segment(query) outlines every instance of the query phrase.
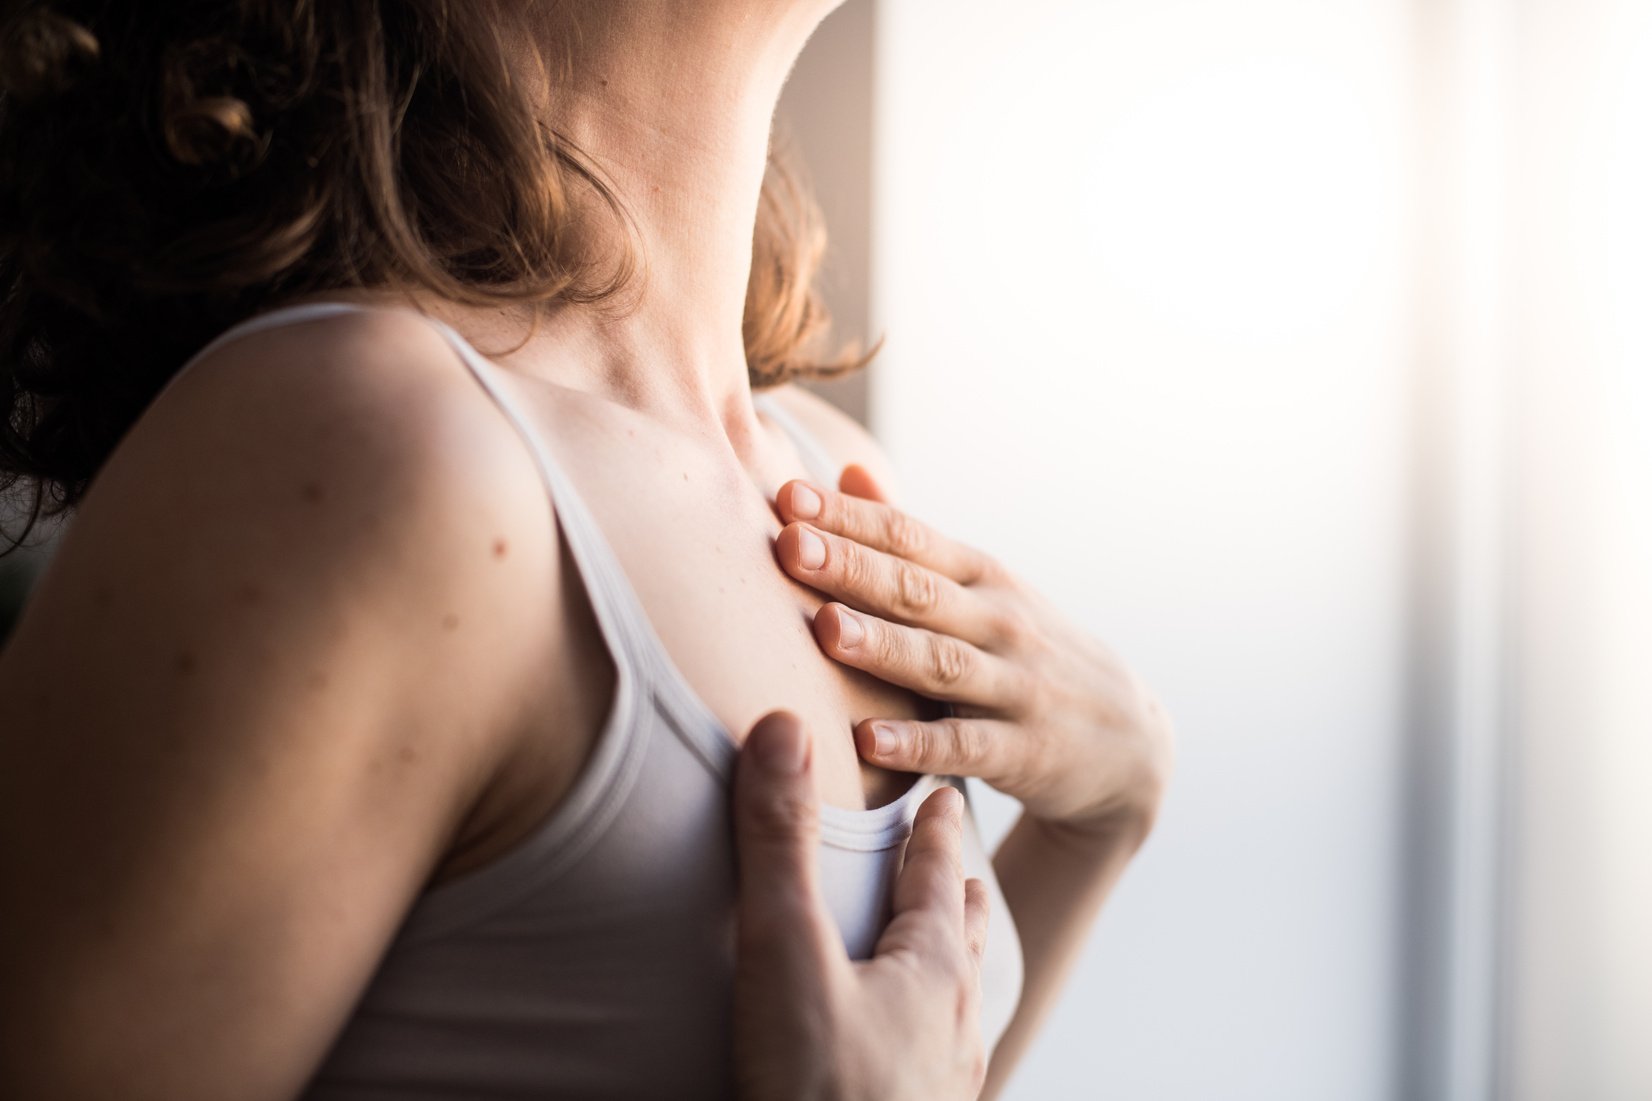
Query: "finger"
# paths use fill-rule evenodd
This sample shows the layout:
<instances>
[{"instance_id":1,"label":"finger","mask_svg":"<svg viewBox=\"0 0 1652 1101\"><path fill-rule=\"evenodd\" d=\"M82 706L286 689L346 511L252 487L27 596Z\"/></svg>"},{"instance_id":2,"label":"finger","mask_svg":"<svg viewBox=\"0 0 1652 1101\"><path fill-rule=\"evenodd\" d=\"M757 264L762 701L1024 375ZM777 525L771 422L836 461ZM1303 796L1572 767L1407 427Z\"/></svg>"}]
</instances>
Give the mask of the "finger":
<instances>
[{"instance_id":1,"label":"finger","mask_svg":"<svg viewBox=\"0 0 1652 1101\"><path fill-rule=\"evenodd\" d=\"M891 922L880 939L877 954L902 950L915 951L923 958L950 965L955 951L962 947L965 897L961 849L962 796L950 785L943 785L925 799L918 811L905 850L904 862L894 885Z\"/></svg>"},{"instance_id":2,"label":"finger","mask_svg":"<svg viewBox=\"0 0 1652 1101\"><path fill-rule=\"evenodd\" d=\"M761 719L752 730L737 760L734 790L734 817L738 875L737 920L740 970L805 985L816 985L842 944L818 883L819 803L813 780L809 740L796 716L777 711Z\"/></svg>"},{"instance_id":3,"label":"finger","mask_svg":"<svg viewBox=\"0 0 1652 1101\"><path fill-rule=\"evenodd\" d=\"M789 523L775 540L777 562L795 579L819 591L868 612L909 625L922 626L988 647L1009 638L1011 627L989 599L924 566L802 523Z\"/></svg>"},{"instance_id":4,"label":"finger","mask_svg":"<svg viewBox=\"0 0 1652 1101\"><path fill-rule=\"evenodd\" d=\"M962 717L949 717L928 722L879 719L861 721L853 731L858 752L866 761L888 769L942 775L978 777L999 786L1016 773L1015 758L1031 749L1025 736L1018 736L1018 726L1004 721Z\"/></svg>"},{"instance_id":5,"label":"finger","mask_svg":"<svg viewBox=\"0 0 1652 1101\"><path fill-rule=\"evenodd\" d=\"M964 926L966 948L975 967L979 969L984 954L990 918L990 895L982 879L971 877L965 881Z\"/></svg>"},{"instance_id":6,"label":"finger","mask_svg":"<svg viewBox=\"0 0 1652 1101\"><path fill-rule=\"evenodd\" d=\"M887 504L893 504L893 498L867 468L858 464L850 464L843 469L839 481L839 488L841 492L857 497Z\"/></svg>"},{"instance_id":7,"label":"finger","mask_svg":"<svg viewBox=\"0 0 1652 1101\"><path fill-rule=\"evenodd\" d=\"M887 504L821 488L804 480L787 482L776 495L776 505L783 523L803 521L861 544L929 568L960 584L973 584L988 575L992 561L978 551L946 537L902 511Z\"/></svg>"},{"instance_id":8,"label":"finger","mask_svg":"<svg viewBox=\"0 0 1652 1101\"><path fill-rule=\"evenodd\" d=\"M929 698L997 710L1017 709L1024 693L1025 675L1014 665L959 638L921 628L905 626L855 611L839 603L829 603L816 612L813 622L815 636L824 653L838 662L863 670L886 682L910 689Z\"/></svg>"}]
</instances>

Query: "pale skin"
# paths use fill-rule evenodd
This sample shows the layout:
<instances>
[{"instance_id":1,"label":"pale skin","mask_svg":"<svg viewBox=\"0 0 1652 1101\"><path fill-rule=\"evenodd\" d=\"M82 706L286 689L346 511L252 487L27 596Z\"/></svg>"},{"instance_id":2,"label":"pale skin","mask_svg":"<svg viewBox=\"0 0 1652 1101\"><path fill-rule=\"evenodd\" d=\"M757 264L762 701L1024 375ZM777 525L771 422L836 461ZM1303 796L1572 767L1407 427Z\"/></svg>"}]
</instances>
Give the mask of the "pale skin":
<instances>
[{"instance_id":1,"label":"pale skin","mask_svg":"<svg viewBox=\"0 0 1652 1101\"><path fill-rule=\"evenodd\" d=\"M288 1098L314 1070L418 891L505 853L556 806L578 772L605 716L614 675L526 450L434 331L409 315L376 311L257 334L214 353L151 408L104 467L0 661L7 725L0 742L0 1020L0 1092L9 1097ZM957 692L991 757L944 759L945 739L930 736L931 757L867 755L868 717L917 724L937 715L911 671L871 645L856 658L837 646L840 613L819 592L878 617L875 591L787 564L801 458L751 403L740 326L770 115L791 62L832 3L588 3L555 5L541 41L579 45L545 113L607 168L634 222L648 273L627 313L556 310L530 341L495 361L591 505L669 652L713 712L737 733L785 706L813 733L807 775L824 802L859 808L892 799L916 768L978 773L1028 800L1028 814L999 851L995 867L1024 942L1028 976L1021 1010L986 1071L988 1094L1001 1084L1052 1000L1090 919L1152 822L1168 761L1168 735L1152 707L1115 705L1127 675L1000 574L952 583L1020 616L1016 646L975 636L980 617L894 619L972 641L1002 674L978 701ZM957 952L980 937L970 889L941 875L914 896L934 936L907 951L953 961L899 995L948 1015L976 980ZM780 397L835 454L859 467L811 526L877 551L877 540L852 526L850 498L871 503L890 480L883 456L863 432L807 394ZM488 352L518 345L527 319L380 289L325 295L390 305L413 299ZM884 1052L834 1047L860 1090L818 1096L898 1096L876 1077ZM846 1015L882 981L814 959ZM741 996L791 1006L790 992L756 983ZM1048 782L1095 764L1091 790ZM951 1080L928 1096L968 1096L971 1085Z\"/></svg>"}]
</instances>

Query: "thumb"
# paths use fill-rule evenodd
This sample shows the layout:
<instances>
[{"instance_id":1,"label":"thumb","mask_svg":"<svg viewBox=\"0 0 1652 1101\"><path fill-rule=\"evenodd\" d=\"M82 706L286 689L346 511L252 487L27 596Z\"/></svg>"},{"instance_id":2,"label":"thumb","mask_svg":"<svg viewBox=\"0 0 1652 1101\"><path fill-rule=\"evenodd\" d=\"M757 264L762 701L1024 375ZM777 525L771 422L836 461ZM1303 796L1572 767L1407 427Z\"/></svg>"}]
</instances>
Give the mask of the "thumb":
<instances>
[{"instance_id":1,"label":"thumb","mask_svg":"<svg viewBox=\"0 0 1652 1101\"><path fill-rule=\"evenodd\" d=\"M815 984L834 947L842 955L842 945L820 890L818 875L819 804L812 774L810 741L798 718L782 710L763 717L752 730L740 754L735 774L734 813L739 883L738 912L740 969L769 976L778 986L787 977L800 984L811 980L799 971L812 971Z\"/></svg>"}]
</instances>

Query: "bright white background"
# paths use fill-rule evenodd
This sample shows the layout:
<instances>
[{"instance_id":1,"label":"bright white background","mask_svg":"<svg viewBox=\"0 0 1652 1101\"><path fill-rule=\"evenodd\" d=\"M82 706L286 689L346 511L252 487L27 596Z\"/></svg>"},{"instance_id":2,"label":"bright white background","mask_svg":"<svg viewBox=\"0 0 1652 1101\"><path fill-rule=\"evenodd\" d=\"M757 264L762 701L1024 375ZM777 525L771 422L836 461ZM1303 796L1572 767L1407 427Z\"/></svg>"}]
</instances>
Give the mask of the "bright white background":
<instances>
[{"instance_id":1,"label":"bright white background","mask_svg":"<svg viewBox=\"0 0 1652 1101\"><path fill-rule=\"evenodd\" d=\"M1405 598L1402 481L1404 198L1402 24L1383 3L962 4L905 0L882 7L875 301L891 344L873 382L874 423L906 477L909 497L941 526L994 551L1127 655L1156 687L1178 722L1182 765L1162 825L1104 917L1067 1000L1017 1083L1014 1097L1359 1101L1392 1096L1401 622Z\"/></svg>"},{"instance_id":2,"label":"bright white background","mask_svg":"<svg viewBox=\"0 0 1652 1101\"><path fill-rule=\"evenodd\" d=\"M836 275L847 319L890 341L870 380L870 420L901 468L907 502L938 526L994 551L1130 657L1169 703L1180 728L1181 768L1162 824L1105 914L1064 1003L1011 1091L1013 1098L1250 1101L1652 1098L1652 813L1652 692L1652 582L1652 4L1637 0L1027 0L1013 4L851 0L803 59L788 107L821 186L829 215L848 236ZM1010 807L983 800L988 828L1003 829ZM871 56L871 96L856 93Z\"/></svg>"}]
</instances>

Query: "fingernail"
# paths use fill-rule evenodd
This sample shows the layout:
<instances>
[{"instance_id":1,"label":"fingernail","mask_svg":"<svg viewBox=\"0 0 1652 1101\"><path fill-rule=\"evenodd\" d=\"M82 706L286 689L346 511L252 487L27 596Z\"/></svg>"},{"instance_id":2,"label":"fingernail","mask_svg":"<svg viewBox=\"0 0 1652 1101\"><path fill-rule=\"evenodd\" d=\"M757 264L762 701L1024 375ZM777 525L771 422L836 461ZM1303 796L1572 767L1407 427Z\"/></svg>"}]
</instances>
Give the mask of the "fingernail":
<instances>
[{"instance_id":1,"label":"fingernail","mask_svg":"<svg viewBox=\"0 0 1652 1101\"><path fill-rule=\"evenodd\" d=\"M794 722L788 722L766 731L753 748L759 763L768 773L776 777L792 776L802 772L807 746L807 740L801 727Z\"/></svg>"},{"instance_id":2,"label":"fingernail","mask_svg":"<svg viewBox=\"0 0 1652 1101\"><path fill-rule=\"evenodd\" d=\"M898 737L894 729L886 724L875 722L872 726L874 754L878 756L887 756L895 751L898 741Z\"/></svg>"},{"instance_id":3,"label":"fingernail","mask_svg":"<svg viewBox=\"0 0 1652 1101\"><path fill-rule=\"evenodd\" d=\"M799 565L806 570L817 570L824 565L826 557L826 547L822 539L812 531L805 529L800 529L798 548Z\"/></svg>"},{"instance_id":4,"label":"fingernail","mask_svg":"<svg viewBox=\"0 0 1652 1101\"><path fill-rule=\"evenodd\" d=\"M818 516L823 506L822 498L810 486L794 482L791 497L791 511L796 518L807 520Z\"/></svg>"},{"instance_id":5,"label":"fingernail","mask_svg":"<svg viewBox=\"0 0 1652 1101\"><path fill-rule=\"evenodd\" d=\"M864 637L864 626L856 615L840 608L836 611L839 625L839 635L838 646L843 649L852 648L859 645Z\"/></svg>"}]
</instances>

